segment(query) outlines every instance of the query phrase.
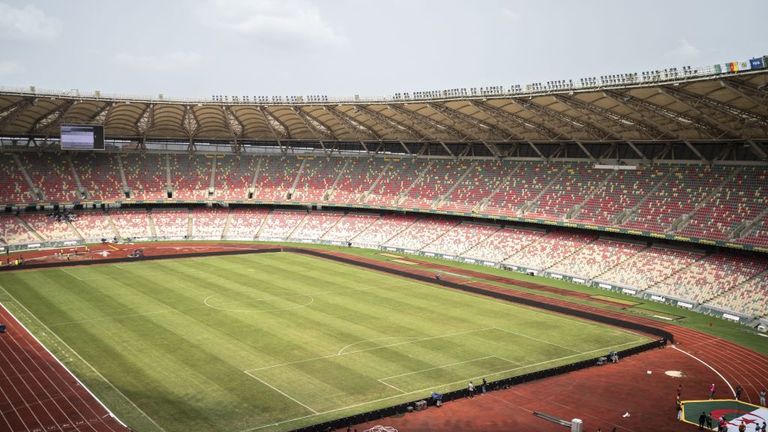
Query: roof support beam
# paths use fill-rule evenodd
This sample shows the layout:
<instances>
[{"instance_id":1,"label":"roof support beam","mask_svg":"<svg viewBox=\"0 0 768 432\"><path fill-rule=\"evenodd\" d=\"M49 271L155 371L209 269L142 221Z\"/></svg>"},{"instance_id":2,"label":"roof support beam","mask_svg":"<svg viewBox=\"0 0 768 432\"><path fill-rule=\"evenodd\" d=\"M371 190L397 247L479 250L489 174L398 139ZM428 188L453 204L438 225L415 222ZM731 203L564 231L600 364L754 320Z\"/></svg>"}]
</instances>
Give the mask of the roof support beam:
<instances>
[{"instance_id":1,"label":"roof support beam","mask_svg":"<svg viewBox=\"0 0 768 432\"><path fill-rule=\"evenodd\" d=\"M467 101L474 107L490 116L498 121L498 117L502 117L506 121L510 121L516 123L524 129L533 129L542 135L542 139L547 139L554 140L559 138L559 134L543 125L528 120L513 113L511 113L503 109L484 102L476 101ZM518 140L522 139L522 137L518 135L511 135L512 138ZM506 130L511 134L513 132ZM499 124L503 124L501 121Z\"/></svg>"},{"instance_id":2,"label":"roof support beam","mask_svg":"<svg viewBox=\"0 0 768 432\"><path fill-rule=\"evenodd\" d=\"M628 146L637 154L639 155L644 162L647 162L648 160L644 153L632 142L631 141L627 141Z\"/></svg>"},{"instance_id":3,"label":"roof support beam","mask_svg":"<svg viewBox=\"0 0 768 432\"><path fill-rule=\"evenodd\" d=\"M708 160L701 154L699 150L694 147L688 140L683 140L683 141L688 148L698 157L703 161L708 162Z\"/></svg>"},{"instance_id":4,"label":"roof support beam","mask_svg":"<svg viewBox=\"0 0 768 432\"><path fill-rule=\"evenodd\" d=\"M608 139L617 140L622 138L619 137L611 131L588 119L595 113L591 109L582 108L576 100L571 99L558 95L553 95L554 101L561 103L585 116L584 119L567 116L570 118L581 123L585 124L588 130L597 136L602 133L603 139ZM566 114L552 110L550 110L562 116ZM602 118L606 118L603 114L598 116ZM542 108L549 109L547 106Z\"/></svg>"},{"instance_id":5,"label":"roof support beam","mask_svg":"<svg viewBox=\"0 0 768 432\"><path fill-rule=\"evenodd\" d=\"M451 157L456 157L456 156L446 145L443 141L438 142L441 144L441 145Z\"/></svg>"},{"instance_id":6,"label":"roof support beam","mask_svg":"<svg viewBox=\"0 0 768 432\"><path fill-rule=\"evenodd\" d=\"M768 120L762 117L724 104L704 96L695 95L672 87L662 87L661 92L677 100L696 111L701 118L708 122L714 127L718 127L729 133L734 137L740 134L733 130L722 126L722 122L714 119L699 108L698 105L704 105L716 111L727 115L741 122L745 122L745 117L749 118L753 121L759 123L768 124Z\"/></svg>"},{"instance_id":7,"label":"roof support beam","mask_svg":"<svg viewBox=\"0 0 768 432\"><path fill-rule=\"evenodd\" d=\"M562 95L553 95L555 99L585 114L589 113L596 115L600 118L605 119L623 128L629 127L632 129L642 133L651 139L658 139L664 136L665 133L652 126L620 114L608 109L602 108L592 103L586 103L575 98L569 97ZM607 134L616 135L606 130Z\"/></svg>"},{"instance_id":8,"label":"roof support beam","mask_svg":"<svg viewBox=\"0 0 768 432\"><path fill-rule=\"evenodd\" d=\"M482 141L483 145L493 154L493 156L500 159L502 156L498 148L495 144ZM516 142L515 145L517 145Z\"/></svg>"},{"instance_id":9,"label":"roof support beam","mask_svg":"<svg viewBox=\"0 0 768 432\"><path fill-rule=\"evenodd\" d=\"M467 137L466 135L447 125L440 124L427 116L397 105L387 104L386 108L404 117L409 119L414 127L418 127L423 130L427 129L431 129L439 133L446 133L454 138L459 142L465 142Z\"/></svg>"},{"instance_id":10,"label":"roof support beam","mask_svg":"<svg viewBox=\"0 0 768 432\"><path fill-rule=\"evenodd\" d=\"M538 116L542 116L550 119L554 118L560 123L569 125L570 127L581 128L586 128L583 124L551 109L540 106L532 102L519 98L517 99L513 99L513 102L518 105ZM570 134L571 132L566 130L561 126L553 126L556 131L558 131L560 139L565 139L569 141L576 141Z\"/></svg>"},{"instance_id":11,"label":"roof support beam","mask_svg":"<svg viewBox=\"0 0 768 432\"><path fill-rule=\"evenodd\" d=\"M265 122L275 138L279 145L282 152L284 152L281 142L281 138L283 137L283 134L278 132L274 127L270 119L275 119L271 115L267 113L264 106L259 106L258 110L262 115ZM285 129L287 138L290 138L287 129Z\"/></svg>"},{"instance_id":12,"label":"roof support beam","mask_svg":"<svg viewBox=\"0 0 768 432\"><path fill-rule=\"evenodd\" d=\"M299 112L311 123L313 121L319 125L323 128L325 128L324 134L332 139L332 140L339 141L339 139L329 125L324 123L314 116L298 107Z\"/></svg>"},{"instance_id":13,"label":"roof support beam","mask_svg":"<svg viewBox=\"0 0 768 432\"><path fill-rule=\"evenodd\" d=\"M378 132L371 127L363 123L355 118L349 114L341 111L336 108L331 107L331 110L341 116L345 117L347 123L352 127L354 134L359 134L361 131L368 134L369 136L373 137L377 140L381 141L383 138ZM359 105L357 105L352 107L367 114L372 115L373 111Z\"/></svg>"},{"instance_id":14,"label":"roof support beam","mask_svg":"<svg viewBox=\"0 0 768 432\"><path fill-rule=\"evenodd\" d=\"M61 121L61 119L65 116L67 111L75 104L75 100L66 100L66 101L54 109L49 111L35 121L27 133L30 135L43 129L51 126ZM44 125L42 122L48 120Z\"/></svg>"},{"instance_id":15,"label":"roof support beam","mask_svg":"<svg viewBox=\"0 0 768 432\"><path fill-rule=\"evenodd\" d=\"M446 116L470 125L477 130L486 133L490 133L497 139L504 141L509 140L512 136L495 126L475 118L456 109L448 107L446 104L432 103L428 103L428 106L434 110Z\"/></svg>"},{"instance_id":16,"label":"roof support beam","mask_svg":"<svg viewBox=\"0 0 768 432\"><path fill-rule=\"evenodd\" d=\"M357 110L388 126L390 130L394 131L396 136L404 131L409 134L418 141L423 141L427 139L426 135L417 130L399 122L381 113L362 105L356 105Z\"/></svg>"},{"instance_id":17,"label":"roof support beam","mask_svg":"<svg viewBox=\"0 0 768 432\"><path fill-rule=\"evenodd\" d=\"M763 149L761 145L753 140L747 140L747 142L750 146L750 150L763 161L768 160L768 153Z\"/></svg>"},{"instance_id":18,"label":"roof support beam","mask_svg":"<svg viewBox=\"0 0 768 432\"><path fill-rule=\"evenodd\" d=\"M534 143L530 141L527 141L527 142L532 149L539 155L541 159L546 160L548 160L547 159Z\"/></svg>"},{"instance_id":19,"label":"roof support beam","mask_svg":"<svg viewBox=\"0 0 768 432\"><path fill-rule=\"evenodd\" d=\"M595 158L586 148L580 141L576 141L577 146L589 157L592 162L596 162L597 161Z\"/></svg>"},{"instance_id":20,"label":"roof support beam","mask_svg":"<svg viewBox=\"0 0 768 432\"><path fill-rule=\"evenodd\" d=\"M36 98L23 98L15 103L8 107L3 111L5 114L0 120L0 131L4 128L9 124L13 123L18 116L27 108L35 104L37 100Z\"/></svg>"},{"instance_id":21,"label":"roof support beam","mask_svg":"<svg viewBox=\"0 0 768 432\"><path fill-rule=\"evenodd\" d=\"M403 141L399 141L399 142L401 146L409 156L410 154L411 156L411 152L408 148L404 143Z\"/></svg>"}]
</instances>

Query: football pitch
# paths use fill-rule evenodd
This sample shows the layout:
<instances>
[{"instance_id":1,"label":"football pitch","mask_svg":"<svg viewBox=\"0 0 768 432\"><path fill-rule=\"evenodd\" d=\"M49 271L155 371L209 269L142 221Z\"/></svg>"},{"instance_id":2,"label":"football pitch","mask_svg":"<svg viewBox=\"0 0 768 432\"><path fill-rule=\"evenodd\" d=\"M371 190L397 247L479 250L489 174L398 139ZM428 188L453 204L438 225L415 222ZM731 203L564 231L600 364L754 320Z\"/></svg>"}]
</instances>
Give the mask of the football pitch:
<instances>
[{"instance_id":1,"label":"football pitch","mask_svg":"<svg viewBox=\"0 0 768 432\"><path fill-rule=\"evenodd\" d=\"M177 259L0 273L0 301L13 312L122 420L138 431L211 431L234 432L286 430L429 396L432 391L443 392L466 387L469 380L494 380L560 365L645 343L648 338L621 330L330 261L291 253L259 254Z\"/></svg>"}]
</instances>

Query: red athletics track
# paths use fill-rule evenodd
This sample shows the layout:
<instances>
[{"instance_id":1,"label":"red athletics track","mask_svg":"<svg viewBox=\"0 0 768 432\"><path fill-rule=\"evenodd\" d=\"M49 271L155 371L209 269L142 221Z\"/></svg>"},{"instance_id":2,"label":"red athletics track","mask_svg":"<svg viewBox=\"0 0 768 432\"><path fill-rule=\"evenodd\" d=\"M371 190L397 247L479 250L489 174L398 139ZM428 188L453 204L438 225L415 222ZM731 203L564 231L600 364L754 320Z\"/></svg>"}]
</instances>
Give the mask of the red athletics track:
<instances>
[{"instance_id":1,"label":"red athletics track","mask_svg":"<svg viewBox=\"0 0 768 432\"><path fill-rule=\"evenodd\" d=\"M357 426L358 431L376 424L392 425L403 431L551 431L563 432L565 428L534 417L531 411L539 411L565 419L579 417L585 421L585 431L594 431L598 427L607 432L614 426L621 432L696 430L675 420L675 396L679 383L683 386L682 399L704 399L709 383L717 383L719 397L732 397L726 381L732 385L740 384L745 388L744 400L757 401L757 392L768 384L768 358L733 343L675 325L527 293L517 292L474 280L472 286L585 310L666 329L675 335L677 346L644 353L621 361L616 365L588 369L561 376L549 378L468 399L448 403L441 407ZM265 245L227 244L162 243L134 245L99 245L69 259L86 261L124 257L136 248L142 248L146 256L153 256L264 248ZM12 406L0 405L0 413L26 413L23 417L16 415L16 420L26 426L11 431L36 429L36 418L50 411L43 410L41 405L31 405L26 401L17 400ZM444 270L478 279L494 280L535 289L541 287L536 284L435 264L420 262L432 269ZM53 255L54 251L38 251L23 254L28 263L66 261ZM45 359L49 355L27 334L28 351ZM433 275L435 271L388 263L386 265L416 274ZM44 386L38 385L32 393L39 400L46 399ZM443 274L442 279L458 283L469 283L464 278ZM327 252L362 261L383 262L335 252ZM682 379L665 376L664 371L683 371ZM7 392L9 381L1 380L0 389ZM92 398L79 399L87 405L98 403ZM20 375L26 386L32 375ZM679 350L684 350L707 364L694 359ZM88 428L71 430L100 430L88 424ZM721 377L706 365L720 372ZM99 255L106 249L108 256ZM63 428L39 430L68 430ZM56 362L50 357L47 363ZM630 417L622 416L629 411Z\"/></svg>"}]
</instances>

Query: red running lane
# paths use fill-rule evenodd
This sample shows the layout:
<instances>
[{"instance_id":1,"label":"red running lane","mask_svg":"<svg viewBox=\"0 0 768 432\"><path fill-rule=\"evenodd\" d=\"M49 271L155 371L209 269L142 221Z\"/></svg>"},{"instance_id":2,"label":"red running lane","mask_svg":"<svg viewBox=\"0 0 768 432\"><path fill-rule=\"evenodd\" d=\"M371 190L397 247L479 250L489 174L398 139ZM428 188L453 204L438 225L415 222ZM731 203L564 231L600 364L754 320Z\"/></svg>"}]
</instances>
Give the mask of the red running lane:
<instances>
[{"instance_id":1,"label":"red running lane","mask_svg":"<svg viewBox=\"0 0 768 432\"><path fill-rule=\"evenodd\" d=\"M8 326L6 333L0 335L0 360L3 364L0 368L0 430L11 432L57 431L62 432L128 432L129 430L110 414L108 410L75 379L70 372L43 347L4 306L0 304L0 321Z\"/></svg>"}]
</instances>

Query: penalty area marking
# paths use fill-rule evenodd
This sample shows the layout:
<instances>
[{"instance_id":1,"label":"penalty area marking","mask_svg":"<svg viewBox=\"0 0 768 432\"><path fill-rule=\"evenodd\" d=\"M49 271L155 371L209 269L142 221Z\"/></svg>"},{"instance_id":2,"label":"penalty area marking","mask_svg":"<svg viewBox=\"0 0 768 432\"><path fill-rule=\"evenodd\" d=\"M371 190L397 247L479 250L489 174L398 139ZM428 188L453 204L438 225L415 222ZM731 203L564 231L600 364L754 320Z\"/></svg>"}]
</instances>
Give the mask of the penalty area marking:
<instances>
[{"instance_id":1,"label":"penalty area marking","mask_svg":"<svg viewBox=\"0 0 768 432\"><path fill-rule=\"evenodd\" d=\"M701 359L681 349L674 345L671 345L672 348L696 360L711 370L723 380L729 388L735 399L736 393L733 387L723 375L713 367Z\"/></svg>"},{"instance_id":2,"label":"penalty area marking","mask_svg":"<svg viewBox=\"0 0 768 432\"><path fill-rule=\"evenodd\" d=\"M252 374L247 371L244 371L246 374L284 396L296 403L307 409L316 415L320 413L297 399L289 395L285 392L274 386L270 384L264 380Z\"/></svg>"},{"instance_id":3,"label":"penalty area marking","mask_svg":"<svg viewBox=\"0 0 768 432\"><path fill-rule=\"evenodd\" d=\"M489 373L481 376L475 376L452 382L440 384L396 395L368 401L320 412L315 413L281 421L243 429L237 432L250 432L260 430L265 428L278 426L289 423L321 415L329 414L371 404L393 399L407 395L429 391L443 387L465 382L469 380L479 379L483 376L489 376L501 374L563 360L579 356L580 355L615 349L640 342L643 340L638 340L614 346L605 347L559 358L547 360L542 362L526 365L511 369ZM248 371L243 371L249 376L256 378ZM290 397L290 399L298 403L299 402ZM258 369L252 369L250 371L260 370ZM264 382L263 380L257 378L259 381ZM300 403L303 407L309 408L304 405ZM363 351L354 351L358 353ZM270 387L275 388L266 383ZM284 393L276 389L282 394Z\"/></svg>"},{"instance_id":4,"label":"penalty area marking","mask_svg":"<svg viewBox=\"0 0 768 432\"><path fill-rule=\"evenodd\" d=\"M414 336L410 337L406 336L393 336L389 337L382 337L366 339L358 341L343 347L338 351L336 355L338 356L342 355L345 350L353 346L367 342L375 341L380 340L403 339L419 339L419 337Z\"/></svg>"}]
</instances>

